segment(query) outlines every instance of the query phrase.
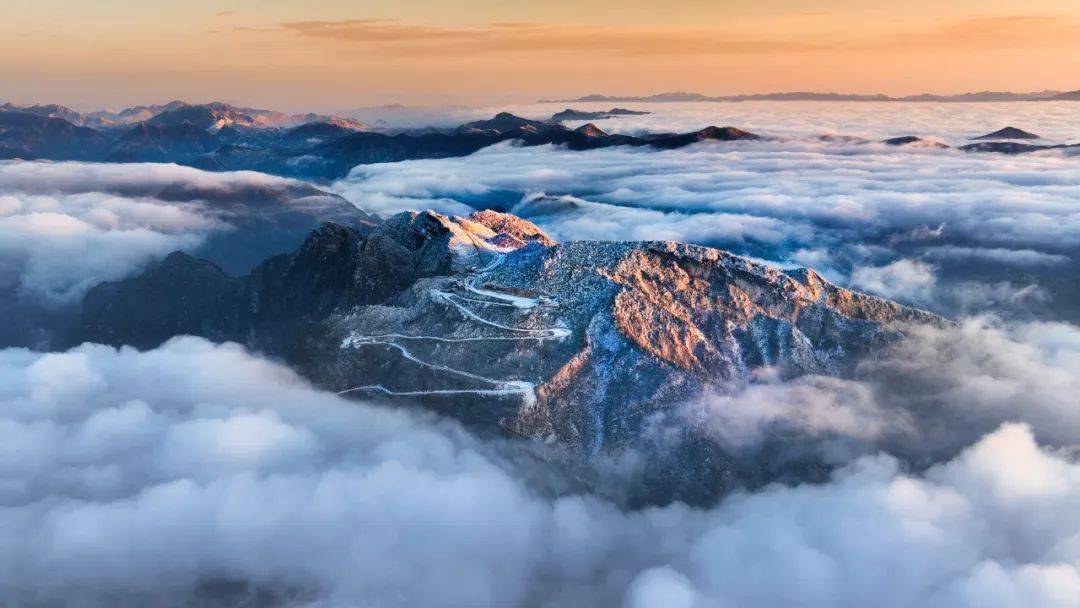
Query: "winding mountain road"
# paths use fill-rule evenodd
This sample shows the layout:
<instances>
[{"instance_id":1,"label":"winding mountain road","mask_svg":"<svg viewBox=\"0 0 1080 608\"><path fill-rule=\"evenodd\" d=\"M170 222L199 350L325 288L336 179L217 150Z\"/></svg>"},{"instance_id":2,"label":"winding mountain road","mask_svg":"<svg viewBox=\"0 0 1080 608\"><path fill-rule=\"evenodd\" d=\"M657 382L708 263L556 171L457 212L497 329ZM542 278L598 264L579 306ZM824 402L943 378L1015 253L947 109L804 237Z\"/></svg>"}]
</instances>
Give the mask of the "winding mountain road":
<instances>
[{"instance_id":1,"label":"winding mountain road","mask_svg":"<svg viewBox=\"0 0 1080 608\"><path fill-rule=\"evenodd\" d=\"M375 392L393 396L455 395L461 394L494 395L520 394L527 405L536 402L535 384L527 381L495 379L445 365L422 360L397 341L475 342L480 341L560 340L569 336L572 331L561 325L542 328L516 327L496 322L479 314L468 305L507 307L512 308L522 314L531 312L539 307L558 308L558 301L542 296L533 298L501 291L491 285L477 286L505 261L505 254L485 248L495 258L484 267L471 271L470 278L456 281L453 285L469 295L433 288L428 292L434 301L453 308L469 321L511 334L506 335L467 337L455 337L391 333L365 336L353 331L342 341L341 348L361 348L380 345L398 350L404 358L426 369L452 375L491 386L491 389L467 389L395 390L379 384L358 386L338 392L339 395L362 391ZM481 248L476 247L475 255L479 261Z\"/></svg>"}]
</instances>

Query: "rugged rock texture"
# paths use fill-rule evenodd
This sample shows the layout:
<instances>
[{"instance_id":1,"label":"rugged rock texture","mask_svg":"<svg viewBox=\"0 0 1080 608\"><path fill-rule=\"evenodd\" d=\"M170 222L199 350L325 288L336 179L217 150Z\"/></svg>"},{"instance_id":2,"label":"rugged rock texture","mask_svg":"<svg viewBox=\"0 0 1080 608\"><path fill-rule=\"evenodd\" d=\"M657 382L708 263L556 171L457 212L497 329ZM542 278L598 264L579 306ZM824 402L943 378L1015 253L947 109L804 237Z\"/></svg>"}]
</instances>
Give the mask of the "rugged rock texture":
<instances>
[{"instance_id":1,"label":"rugged rock texture","mask_svg":"<svg viewBox=\"0 0 1080 608\"><path fill-rule=\"evenodd\" d=\"M904 322L940 322L934 315L834 286L809 269L785 274L719 250L666 242L580 242L556 244L536 226L511 215L487 211L463 219L429 212L398 214L368 234L329 223L312 234L297 252L269 259L245 277L230 277L212 265L177 253L139 277L94 288L86 298L80 332L73 339L150 347L173 335L191 333L219 340L234 340L283 358L319 385L362 398L418 403L456 417L480 433L508 433L565 445L587 458L641 449L651 454L639 488L648 503L680 498L703 503L743 481L719 446L686 427L655 433L670 417L671 407L709 388L720 390L743 385L757 368L768 367L785 376L815 373L842 375L862 355L896 338Z\"/></svg>"},{"instance_id":2,"label":"rugged rock texture","mask_svg":"<svg viewBox=\"0 0 1080 608\"><path fill-rule=\"evenodd\" d=\"M482 210L469 215L467 219L480 224L496 233L513 237L522 243L535 242L545 246L555 245L555 241L533 223L508 213L504 213L491 210Z\"/></svg>"},{"instance_id":3,"label":"rugged rock texture","mask_svg":"<svg viewBox=\"0 0 1080 608\"><path fill-rule=\"evenodd\" d=\"M212 339L239 341L270 353L281 354L293 348L297 330L358 306L381 302L416 282L420 277L451 273L456 256L450 251L450 240L430 239L426 235L443 230L439 220L426 214L401 215L395 223L382 225L367 237L358 229L325 222L293 253L270 257L245 277L230 276L213 263L176 252L138 276L122 281L99 284L88 293L83 303L81 328L75 342L88 340L150 348L173 336L184 334L201 335Z\"/></svg>"}]
</instances>

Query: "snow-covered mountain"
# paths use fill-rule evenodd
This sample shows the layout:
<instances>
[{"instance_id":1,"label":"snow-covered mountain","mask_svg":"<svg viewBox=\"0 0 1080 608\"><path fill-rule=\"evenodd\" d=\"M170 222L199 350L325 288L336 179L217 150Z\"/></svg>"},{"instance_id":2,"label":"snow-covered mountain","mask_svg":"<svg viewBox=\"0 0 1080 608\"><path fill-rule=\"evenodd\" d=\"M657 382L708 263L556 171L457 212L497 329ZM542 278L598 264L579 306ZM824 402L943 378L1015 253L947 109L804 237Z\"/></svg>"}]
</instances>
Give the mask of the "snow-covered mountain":
<instances>
[{"instance_id":1,"label":"snow-covered mountain","mask_svg":"<svg viewBox=\"0 0 1080 608\"><path fill-rule=\"evenodd\" d=\"M557 244L529 221L488 210L465 217L413 212L396 215L366 234L331 222L312 233L297 251L268 259L245 277L230 276L211 263L176 253L138 277L97 286L86 296L80 330L71 339L151 347L175 335L192 334L237 342L284 359L319 385L354 397L421 404L458 418L479 433L509 433L563 445L584 457L653 448L651 430L676 404L708 389L743 387L762 368L784 377L808 374L844 375L858 358L897 339L905 323L942 323L939 317L889 301L839 288L807 269L785 273L719 250L670 242L576 242ZM649 502L678 498L704 502L742 482L720 447L687 429L653 459L678 458L678 466L660 468L678 475L647 480Z\"/></svg>"}]
</instances>

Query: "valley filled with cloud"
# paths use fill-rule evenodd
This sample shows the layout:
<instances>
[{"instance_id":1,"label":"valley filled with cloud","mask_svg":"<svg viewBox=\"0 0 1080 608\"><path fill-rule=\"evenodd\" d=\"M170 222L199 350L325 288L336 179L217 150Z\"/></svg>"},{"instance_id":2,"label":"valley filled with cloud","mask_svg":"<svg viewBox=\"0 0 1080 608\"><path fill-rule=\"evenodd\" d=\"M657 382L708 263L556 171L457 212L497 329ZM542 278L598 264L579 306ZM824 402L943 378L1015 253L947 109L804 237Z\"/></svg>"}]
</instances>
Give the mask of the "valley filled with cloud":
<instances>
[{"instance_id":1,"label":"valley filled with cloud","mask_svg":"<svg viewBox=\"0 0 1080 608\"><path fill-rule=\"evenodd\" d=\"M774 104L737 104L722 119L782 139L700 143L676 150L617 147L585 151L502 142L465 157L360 165L340 181L318 185L251 172L209 172L167 165L0 161L0 314L12 321L0 334L0 603L7 605L605 606L652 607L1076 607L1080 588L1080 158L1056 151L1011 156L879 143L884 137L911 133L956 141L1017 120L1051 138L1075 139L1079 108L990 106L976 118L969 104L908 105L888 115L845 104L821 104L805 115ZM938 324L913 325L842 377L819 374L792 377L766 364L657 415L657 435L676 423L717 441L748 481L711 505L628 505L616 499L633 473L634 453L582 466L614 487L588 483L580 469L561 466L565 453L543 441L478 433L438 412L326 391L274 356L235 344L182 335L150 349L65 342L62 330L75 321L83 296L101 282L132 278L176 250L209 260L236 278L271 256L293 251L324 218L355 226L404 211L428 209L459 215L492 208L528 219L560 241L676 241L719 248L786 271L808 266L842 286L940 314ZM616 132L687 130L720 121L704 109L679 105L602 123ZM494 307L540 307L541 295L498 294ZM405 358L429 370L490 379L425 362L401 348ZM464 282L470 297L491 297L490 286ZM498 330L527 331L484 321Z\"/></svg>"},{"instance_id":2,"label":"valley filled with cloud","mask_svg":"<svg viewBox=\"0 0 1080 608\"><path fill-rule=\"evenodd\" d=\"M270 255L287 251L324 217L355 221L366 216L342 200L300 182L252 172L216 174L174 165L148 164L47 163L0 161L0 312L17 320L0 331L0 345L46 346L89 289L100 282L126 278L177 250L205 257L234 273L244 273Z\"/></svg>"},{"instance_id":3,"label":"valley filled with cloud","mask_svg":"<svg viewBox=\"0 0 1080 608\"><path fill-rule=\"evenodd\" d=\"M637 240L668 239L717 247L787 267L808 266L842 284L952 315L991 311L1015 314L1033 310L1077 322L1075 258L1080 247L1080 213L1075 206L1080 187L1074 159L1056 152L1019 157L881 144L796 139L788 141L707 143L685 149L665 151L619 148L578 152L548 146L522 147L506 142L461 159L423 160L360 166L333 187L344 196L382 214L429 207L448 213L466 213L475 208L494 207L531 219L562 240Z\"/></svg>"}]
</instances>

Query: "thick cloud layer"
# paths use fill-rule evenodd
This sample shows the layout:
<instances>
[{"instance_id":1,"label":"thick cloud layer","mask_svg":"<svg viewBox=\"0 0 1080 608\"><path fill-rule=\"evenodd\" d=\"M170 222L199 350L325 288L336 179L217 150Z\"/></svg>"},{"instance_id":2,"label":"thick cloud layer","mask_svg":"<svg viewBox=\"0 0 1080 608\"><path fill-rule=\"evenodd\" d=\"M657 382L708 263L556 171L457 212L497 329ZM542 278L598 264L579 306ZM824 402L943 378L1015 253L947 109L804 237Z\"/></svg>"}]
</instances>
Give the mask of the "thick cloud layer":
<instances>
[{"instance_id":1,"label":"thick cloud layer","mask_svg":"<svg viewBox=\"0 0 1080 608\"><path fill-rule=\"evenodd\" d=\"M545 119L567 107L591 111L606 111L614 106L653 112L646 115L625 116L597 121L598 126L610 133L690 132L709 125L731 125L769 136L802 138L833 134L878 140L907 135L939 138L955 145L969 144L969 138L982 135L1010 125L1038 134L1051 143L1069 143L1080 141L1080 108L1070 102L1011 103L923 103L799 102L681 103L662 103L603 102L534 104L476 110L476 117L488 117L496 111L506 110L528 118ZM584 123L568 121L567 126L575 127Z\"/></svg>"},{"instance_id":2,"label":"thick cloud layer","mask_svg":"<svg viewBox=\"0 0 1080 608\"><path fill-rule=\"evenodd\" d=\"M1052 155L1014 157L882 145L788 141L708 143L673 151L617 148L583 152L546 147L495 146L463 159L428 160L358 167L336 187L350 200L376 204L380 211L431 207L456 213L482 207L505 208L536 221L562 239L668 239L716 246L783 265L809 265L836 281L955 315L994 309L1012 314L1040 306L1053 308L1056 316L1076 320L1075 260L1080 249L1080 174L1077 159Z\"/></svg>"},{"instance_id":3,"label":"thick cloud layer","mask_svg":"<svg viewBox=\"0 0 1080 608\"><path fill-rule=\"evenodd\" d=\"M62 311L78 304L88 289L101 282L126 277L173 251L182 250L210 258L230 272L244 272L265 257L294 248L322 216L338 220L343 208L348 214L363 215L344 202L299 182L250 172L212 173L172 165L63 163L0 161L0 314L16 321L0 329L0 344L33 345L47 343L48 337L64 319Z\"/></svg>"},{"instance_id":4,"label":"thick cloud layer","mask_svg":"<svg viewBox=\"0 0 1080 608\"><path fill-rule=\"evenodd\" d=\"M233 226L207 200L243 197L246 190L265 188L287 180L256 174L214 174L172 165L111 165L72 163L0 162L0 289L30 302L45 305L75 304L94 283L125 277L151 261L179 249L194 250L211 234L230 230Z\"/></svg>"},{"instance_id":5,"label":"thick cloud layer","mask_svg":"<svg viewBox=\"0 0 1080 608\"><path fill-rule=\"evenodd\" d=\"M444 422L350 402L310 388L289 371L232 347L183 337L147 353L88 345L65 353L43 354L11 349L0 352L0 590L5 603L58 601L68 605L156 601L199 604L257 587L262 599L326 605L624 605L747 606L1072 606L1080 590L1080 467L1037 445L1028 426L1004 424L949 462L910 476L889 456L861 457L825 484L775 488L733 497L708 512L677 506L630 513L586 496L545 497L523 483L521 473L496 464L485 446Z\"/></svg>"},{"instance_id":6,"label":"thick cloud layer","mask_svg":"<svg viewBox=\"0 0 1080 608\"><path fill-rule=\"evenodd\" d=\"M884 449L918 467L946 459L1006 422L1023 422L1043 444L1072 450L1080 443L1080 411L1074 395L1080 394L1080 327L1059 323L1004 324L990 319L969 319L953 327L910 327L907 338L862 364L852 378L809 376L783 382L762 369L748 386L724 390L685 407L686 421L707 428L726 449L750 465L766 470L822 459L835 464Z\"/></svg>"},{"instance_id":7,"label":"thick cloud layer","mask_svg":"<svg viewBox=\"0 0 1080 608\"><path fill-rule=\"evenodd\" d=\"M611 149L584 153L499 145L467 158L361 166L337 187L359 205L378 212L431 207L456 213L482 207L508 208L538 221L562 239L673 239L720 246L786 267L808 265L845 284L957 315L991 308L1006 316L910 330L907 338L861 364L851 378L809 377L791 380L764 368L745 386L728 386L676 410L678 419L716 437L738 465L761 470L762 478L801 481L740 491L709 510L675 505L630 512L582 489L582 479L539 444L480 440L435 415L369 406L314 389L289 370L233 346L180 337L148 352L91 345L54 353L0 349L0 605L194 605L443 606L452 605L750 607L790 606L1075 607L1080 593L1080 408L1080 328L1062 321L1080 315L1080 225L1078 160L1049 154L1014 158L915 148L813 141L823 116L783 110L748 123L737 118L752 107L725 103L734 114L706 120L695 107L603 125L680 131L715 123L789 132L800 140L702 145L677 151ZM0 289L51 307L73 302L94 282L125 275L174 248L193 248L234 228L233 204L316 196L300 183L247 173L213 174L171 166L0 163ZM1000 127L995 108L978 118L926 105L923 127L941 119L955 138ZM875 123L860 109L830 116L836 131L876 137L911 132L903 125ZM1060 104L1031 104L1018 112L1038 120L1016 126L1068 138ZM600 457L593 472L614 486L627 481L623 468L606 478Z\"/></svg>"},{"instance_id":8,"label":"thick cloud layer","mask_svg":"<svg viewBox=\"0 0 1080 608\"><path fill-rule=\"evenodd\" d=\"M97 192L114 193L130 196L160 197L169 192L197 191L203 193L205 198L242 197L251 187L266 188L280 187L292 181L255 172L214 173L170 164L144 163L109 164L66 162L35 162L5 161L0 164L0 191L42 194Z\"/></svg>"},{"instance_id":9,"label":"thick cloud layer","mask_svg":"<svg viewBox=\"0 0 1080 608\"><path fill-rule=\"evenodd\" d=\"M49 304L64 304L77 301L94 284L127 276L150 260L161 257L174 250L195 248L210 231L225 229L228 225L210 216L198 203L178 205L142 198L133 199L98 193L52 195L0 194L0 258L3 262L0 272L0 290L16 292L19 296Z\"/></svg>"}]
</instances>

